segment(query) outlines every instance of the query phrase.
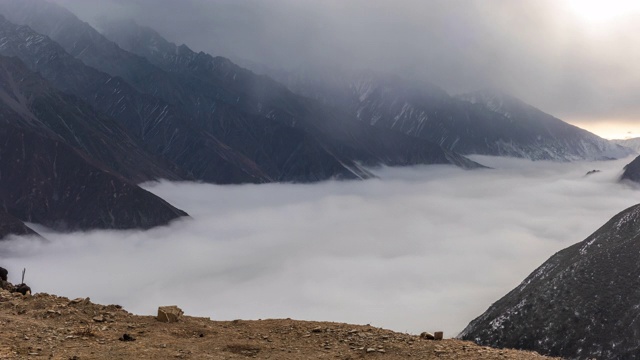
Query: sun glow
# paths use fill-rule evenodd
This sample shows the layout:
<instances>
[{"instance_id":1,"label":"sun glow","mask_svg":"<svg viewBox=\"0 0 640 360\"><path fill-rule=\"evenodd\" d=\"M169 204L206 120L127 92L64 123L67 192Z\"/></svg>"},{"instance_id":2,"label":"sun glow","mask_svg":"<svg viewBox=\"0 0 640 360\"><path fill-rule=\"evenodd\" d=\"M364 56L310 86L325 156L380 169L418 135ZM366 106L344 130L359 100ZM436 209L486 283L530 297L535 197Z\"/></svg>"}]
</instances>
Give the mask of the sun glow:
<instances>
[{"instance_id":1,"label":"sun glow","mask_svg":"<svg viewBox=\"0 0 640 360\"><path fill-rule=\"evenodd\" d=\"M627 139L640 137L640 123L633 120L610 120L596 121L592 119L590 120L575 120L573 121L569 120L570 123L593 133L606 139Z\"/></svg>"},{"instance_id":2,"label":"sun glow","mask_svg":"<svg viewBox=\"0 0 640 360\"><path fill-rule=\"evenodd\" d=\"M633 14L640 14L640 1L636 0L566 0L569 10L578 17L587 22L593 24L601 24L609 22L621 17Z\"/></svg>"}]
</instances>

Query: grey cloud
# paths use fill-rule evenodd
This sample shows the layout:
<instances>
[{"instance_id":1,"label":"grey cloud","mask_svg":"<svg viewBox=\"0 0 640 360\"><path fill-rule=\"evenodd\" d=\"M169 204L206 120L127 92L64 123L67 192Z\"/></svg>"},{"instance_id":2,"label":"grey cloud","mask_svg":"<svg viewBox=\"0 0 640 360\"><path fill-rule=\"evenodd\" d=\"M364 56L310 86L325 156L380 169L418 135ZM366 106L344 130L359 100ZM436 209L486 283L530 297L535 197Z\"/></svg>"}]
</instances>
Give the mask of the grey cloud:
<instances>
[{"instance_id":1,"label":"grey cloud","mask_svg":"<svg viewBox=\"0 0 640 360\"><path fill-rule=\"evenodd\" d=\"M17 282L20 268L27 267L27 282L35 290L73 297L88 296L99 303L116 303L135 313L152 314L159 305L178 304L190 315L219 319L252 318L294 318L371 324L413 333L441 329L453 336L556 251L585 238L615 214L635 202L636 191L615 182L625 161L563 164L483 157L476 159L497 169L471 172L445 166L375 169L381 179L358 182L328 182L312 185L275 184L231 186L165 182L145 185L152 191L190 213L194 218L144 232L129 231L56 234L39 228L50 242L20 240L0 243L0 263L11 270L10 279ZM584 174L595 167L604 171L584 178Z\"/></svg>"},{"instance_id":2,"label":"grey cloud","mask_svg":"<svg viewBox=\"0 0 640 360\"><path fill-rule=\"evenodd\" d=\"M363 68L391 72L432 81L455 93L490 87L502 88L547 111L569 120L633 119L639 115L640 51L636 45L640 40L640 22L631 15L598 29L582 22L566 10L562 1L454 0L405 0L401 2L388 0L331 0L315 1L273 0L269 1L249 0L133 0L54 0L76 11L84 19L93 20L97 14L113 17L129 17L154 28L173 41L188 44L193 48L236 59L245 59L276 67L295 69L299 67L333 66Z\"/></svg>"}]
</instances>

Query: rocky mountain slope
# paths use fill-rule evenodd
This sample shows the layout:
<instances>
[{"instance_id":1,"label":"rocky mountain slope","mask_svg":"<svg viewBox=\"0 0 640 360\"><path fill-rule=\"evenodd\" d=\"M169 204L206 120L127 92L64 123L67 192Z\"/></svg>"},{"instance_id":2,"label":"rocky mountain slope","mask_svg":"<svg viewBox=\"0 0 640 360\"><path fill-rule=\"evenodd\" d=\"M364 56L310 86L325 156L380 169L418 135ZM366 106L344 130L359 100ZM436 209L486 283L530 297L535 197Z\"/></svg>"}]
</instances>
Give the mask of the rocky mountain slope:
<instances>
[{"instance_id":1,"label":"rocky mountain slope","mask_svg":"<svg viewBox=\"0 0 640 360\"><path fill-rule=\"evenodd\" d=\"M520 285L490 307L484 314L472 321L460 335L462 339L471 340L483 345L534 350L544 354L575 359L635 359L640 357L640 307L640 263L637 258L640 251L640 204L620 212L585 240L557 253L526 278Z\"/></svg>"},{"instance_id":2,"label":"rocky mountain slope","mask_svg":"<svg viewBox=\"0 0 640 360\"><path fill-rule=\"evenodd\" d=\"M75 95L93 107L95 111L110 117L134 138L140 141L148 152L179 168L183 176L219 183L258 182L267 182L271 179L253 162L227 146L211 134L193 127L185 119L189 116L163 101L148 95L139 93L130 85L124 81L89 67L65 52L63 48L49 38L35 32L27 26L15 25L0 16L0 55L19 57L32 71L38 72L59 90Z\"/></svg>"},{"instance_id":3,"label":"rocky mountain slope","mask_svg":"<svg viewBox=\"0 0 640 360\"><path fill-rule=\"evenodd\" d=\"M452 97L443 90L432 84L368 71L355 73L343 71L302 72L297 74L284 71L276 71L257 66L256 70L270 75L287 85L291 90L347 112L364 122L383 128L395 130L419 138L426 139L461 154L476 154L519 157L535 160L555 160L560 161L583 160L595 160L619 158L629 155L630 151L584 130L566 123L517 99L495 91L484 91Z\"/></svg>"},{"instance_id":4,"label":"rocky mountain slope","mask_svg":"<svg viewBox=\"0 0 640 360\"><path fill-rule=\"evenodd\" d=\"M634 153L628 149L611 142L585 130L569 124L522 101L498 91L479 91L472 93L461 95L457 97L474 105L476 111L491 111L495 115L492 125L497 126L492 133L502 137L495 141L495 149L499 152L503 152L526 158L536 159L562 160L601 160L622 158ZM499 129L503 127L507 128L503 134Z\"/></svg>"},{"instance_id":5,"label":"rocky mountain slope","mask_svg":"<svg viewBox=\"0 0 640 360\"><path fill-rule=\"evenodd\" d=\"M183 359L297 359L375 359L514 359L518 360L551 359L531 352L492 349L457 340L434 341L369 326L289 320L221 321L184 316L176 323L163 323L150 316L137 316L129 313L117 305L104 306L92 303L87 299L69 299L46 294L24 296L0 290L0 325L2 329L0 340L0 359L46 358L53 359Z\"/></svg>"},{"instance_id":6,"label":"rocky mountain slope","mask_svg":"<svg viewBox=\"0 0 640 360\"><path fill-rule=\"evenodd\" d=\"M116 169L138 180L169 173L159 167L122 134L116 126L107 129L108 124L93 116L91 109L76 99L55 90L36 74L32 73L16 58L0 57L0 164L0 207L11 216L2 216L3 235L10 233L21 234L30 233L29 229L17 220L40 223L61 230L100 228L147 228L164 224L186 214L122 176Z\"/></svg>"},{"instance_id":7,"label":"rocky mountain slope","mask_svg":"<svg viewBox=\"0 0 640 360\"><path fill-rule=\"evenodd\" d=\"M0 56L0 100L5 107L20 115L18 125L35 129L51 136L58 137L96 161L101 163L127 179L136 182L142 182L160 178L175 180L184 178L175 165L163 161L147 153L140 142L128 135L127 131L112 119L93 110L91 106L76 97L64 93L58 90L40 76L32 72L18 59Z\"/></svg>"}]
</instances>

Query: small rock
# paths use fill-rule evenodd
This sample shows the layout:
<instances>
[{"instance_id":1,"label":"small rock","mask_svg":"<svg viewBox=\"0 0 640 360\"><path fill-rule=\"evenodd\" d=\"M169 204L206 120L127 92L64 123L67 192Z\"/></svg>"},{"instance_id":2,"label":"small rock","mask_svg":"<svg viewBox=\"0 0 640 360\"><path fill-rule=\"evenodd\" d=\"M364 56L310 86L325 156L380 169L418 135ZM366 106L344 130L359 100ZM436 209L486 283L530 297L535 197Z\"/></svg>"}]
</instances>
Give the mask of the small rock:
<instances>
[{"instance_id":1,"label":"small rock","mask_svg":"<svg viewBox=\"0 0 640 360\"><path fill-rule=\"evenodd\" d=\"M432 334L428 332L422 332L420 335L421 338L429 340L434 340L435 338L434 334Z\"/></svg>"},{"instance_id":2,"label":"small rock","mask_svg":"<svg viewBox=\"0 0 640 360\"><path fill-rule=\"evenodd\" d=\"M372 353L378 351L374 348L367 348L366 351L366 353Z\"/></svg>"},{"instance_id":3,"label":"small rock","mask_svg":"<svg viewBox=\"0 0 640 360\"><path fill-rule=\"evenodd\" d=\"M120 341L135 341L136 339L132 336L126 333L119 338Z\"/></svg>"},{"instance_id":4,"label":"small rock","mask_svg":"<svg viewBox=\"0 0 640 360\"><path fill-rule=\"evenodd\" d=\"M86 297L88 298L77 298L69 301L69 304L77 304L81 303L85 304L89 302L90 300L90 298Z\"/></svg>"},{"instance_id":5,"label":"small rock","mask_svg":"<svg viewBox=\"0 0 640 360\"><path fill-rule=\"evenodd\" d=\"M15 291L23 295L31 295L31 288L25 284L23 283L16 287Z\"/></svg>"},{"instance_id":6,"label":"small rock","mask_svg":"<svg viewBox=\"0 0 640 360\"><path fill-rule=\"evenodd\" d=\"M313 329L312 328L311 332L316 333L321 333L323 331L322 327L317 327Z\"/></svg>"},{"instance_id":7,"label":"small rock","mask_svg":"<svg viewBox=\"0 0 640 360\"><path fill-rule=\"evenodd\" d=\"M98 322L104 322L105 320L105 318L104 317L100 315L101 316L96 316L92 318L93 321Z\"/></svg>"},{"instance_id":8,"label":"small rock","mask_svg":"<svg viewBox=\"0 0 640 360\"><path fill-rule=\"evenodd\" d=\"M178 321L184 313L181 309L176 306L162 306L158 308L157 321L170 323Z\"/></svg>"},{"instance_id":9,"label":"small rock","mask_svg":"<svg viewBox=\"0 0 640 360\"><path fill-rule=\"evenodd\" d=\"M434 333L434 340L443 340L443 332L441 331L439 331Z\"/></svg>"}]
</instances>

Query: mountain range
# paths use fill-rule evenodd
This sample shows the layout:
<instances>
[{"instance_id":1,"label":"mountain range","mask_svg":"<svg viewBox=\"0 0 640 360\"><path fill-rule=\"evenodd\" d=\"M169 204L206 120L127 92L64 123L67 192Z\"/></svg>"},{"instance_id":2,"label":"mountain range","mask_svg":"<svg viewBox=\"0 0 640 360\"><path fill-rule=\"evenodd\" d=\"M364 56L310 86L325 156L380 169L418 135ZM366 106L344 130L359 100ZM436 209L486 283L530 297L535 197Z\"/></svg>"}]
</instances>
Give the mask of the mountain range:
<instances>
[{"instance_id":1,"label":"mountain range","mask_svg":"<svg viewBox=\"0 0 640 360\"><path fill-rule=\"evenodd\" d=\"M465 155L474 154L515 157L536 160L570 161L579 160L603 160L624 157L632 153L628 148L613 143L559 119L498 90L485 90L455 96L451 96L434 84L366 71L357 73L336 71L330 73L311 71L290 72L281 70L273 70L263 66L252 65L255 70L269 75L282 82L295 92L315 99L327 105L341 109L362 121L381 128L394 130L439 144L446 149Z\"/></svg>"},{"instance_id":2,"label":"mountain range","mask_svg":"<svg viewBox=\"0 0 640 360\"><path fill-rule=\"evenodd\" d=\"M171 58L161 63L139 56L120 47L64 9L39 0L19 1L8 0L0 4L0 12L4 11L11 21L29 26L60 44L71 55L84 63L109 75L120 77L138 91L174 107L181 126L187 125L201 133L214 136L221 142L254 162L257 182L282 181L316 181L335 177L344 178L365 178L371 176L358 164L375 165L404 165L424 163L453 163L472 167L476 165L434 144L417 140L399 133L383 131L354 121L340 114L328 111L314 102L292 93L283 86L264 76L258 76L234 64L227 59L190 51L186 46L180 46L181 52L159 52L158 56ZM195 172L195 179L220 183L226 183ZM197 158L180 149L175 151L190 159ZM162 120L162 130L171 127L167 120ZM225 182L247 182L242 177ZM161 147L170 156L174 151ZM170 45L159 49L171 49ZM206 158L198 164L210 161Z\"/></svg>"},{"instance_id":3,"label":"mountain range","mask_svg":"<svg viewBox=\"0 0 640 360\"><path fill-rule=\"evenodd\" d=\"M447 164L469 169L483 167L462 154L482 154L558 160L605 159L625 156L631 151L559 120L507 95L483 92L454 97L433 85L367 72L351 75L336 73L321 79L285 78L279 74L259 75L223 57L211 55L166 41L158 32L130 21L103 24L100 32L61 6L42 0L1 0L0 5L0 111L3 123L0 165L0 197L8 224L35 222L61 230L104 228L150 228L187 215L136 184L159 179L198 181L220 184L283 182L311 182L332 179L365 179L374 177L367 167L383 165Z\"/></svg>"}]
</instances>

